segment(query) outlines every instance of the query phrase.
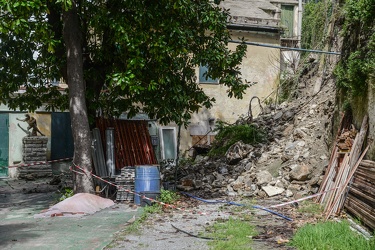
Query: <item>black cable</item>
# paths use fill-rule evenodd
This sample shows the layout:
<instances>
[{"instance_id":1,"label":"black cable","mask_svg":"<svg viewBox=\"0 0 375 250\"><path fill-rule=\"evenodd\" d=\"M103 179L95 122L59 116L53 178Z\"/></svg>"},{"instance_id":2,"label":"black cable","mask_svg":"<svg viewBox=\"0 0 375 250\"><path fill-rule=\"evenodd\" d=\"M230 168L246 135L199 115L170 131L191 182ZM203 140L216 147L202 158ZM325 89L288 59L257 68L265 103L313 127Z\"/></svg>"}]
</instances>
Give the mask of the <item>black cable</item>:
<instances>
[{"instance_id":1,"label":"black cable","mask_svg":"<svg viewBox=\"0 0 375 250\"><path fill-rule=\"evenodd\" d=\"M221 240L225 241L229 239L223 238L214 238L202 236L195 235L189 232L183 230L176 227L172 224L170 225L177 230L177 231L182 232L192 237L203 239L212 240Z\"/></svg>"}]
</instances>

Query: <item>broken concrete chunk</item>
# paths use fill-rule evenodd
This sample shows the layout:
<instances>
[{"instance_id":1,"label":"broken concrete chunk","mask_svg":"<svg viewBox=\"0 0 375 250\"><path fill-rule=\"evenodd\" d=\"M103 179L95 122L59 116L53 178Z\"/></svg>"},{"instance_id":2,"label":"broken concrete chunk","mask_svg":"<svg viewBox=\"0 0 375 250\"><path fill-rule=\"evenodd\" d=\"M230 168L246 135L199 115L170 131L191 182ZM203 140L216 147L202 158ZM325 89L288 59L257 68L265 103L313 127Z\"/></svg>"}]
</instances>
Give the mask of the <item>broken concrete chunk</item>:
<instances>
[{"instance_id":1,"label":"broken concrete chunk","mask_svg":"<svg viewBox=\"0 0 375 250\"><path fill-rule=\"evenodd\" d=\"M281 111L280 111L277 113L276 114L273 118L274 120L278 120L283 116L283 112Z\"/></svg>"},{"instance_id":2,"label":"broken concrete chunk","mask_svg":"<svg viewBox=\"0 0 375 250\"><path fill-rule=\"evenodd\" d=\"M252 149L253 151L253 146L249 145L246 144L241 141L239 141L237 142L231 146L230 146L225 155L227 163L231 165L235 165L247 156Z\"/></svg>"},{"instance_id":3,"label":"broken concrete chunk","mask_svg":"<svg viewBox=\"0 0 375 250\"><path fill-rule=\"evenodd\" d=\"M271 197L282 193L286 190L283 188L272 186L262 186L262 188L266 193L269 197Z\"/></svg>"},{"instance_id":4,"label":"broken concrete chunk","mask_svg":"<svg viewBox=\"0 0 375 250\"><path fill-rule=\"evenodd\" d=\"M285 195L285 197L292 197L294 195L292 191L290 190L286 190Z\"/></svg>"},{"instance_id":5,"label":"broken concrete chunk","mask_svg":"<svg viewBox=\"0 0 375 250\"><path fill-rule=\"evenodd\" d=\"M272 176L268 171L264 170L259 172L256 174L257 182L258 180L257 184L261 186L264 184L267 184L272 181L273 177Z\"/></svg>"},{"instance_id":6,"label":"broken concrete chunk","mask_svg":"<svg viewBox=\"0 0 375 250\"><path fill-rule=\"evenodd\" d=\"M300 164L302 165L299 165L293 169L292 170L289 174L291 180L304 181L308 179L310 174L311 174L311 168L305 164Z\"/></svg>"}]
</instances>

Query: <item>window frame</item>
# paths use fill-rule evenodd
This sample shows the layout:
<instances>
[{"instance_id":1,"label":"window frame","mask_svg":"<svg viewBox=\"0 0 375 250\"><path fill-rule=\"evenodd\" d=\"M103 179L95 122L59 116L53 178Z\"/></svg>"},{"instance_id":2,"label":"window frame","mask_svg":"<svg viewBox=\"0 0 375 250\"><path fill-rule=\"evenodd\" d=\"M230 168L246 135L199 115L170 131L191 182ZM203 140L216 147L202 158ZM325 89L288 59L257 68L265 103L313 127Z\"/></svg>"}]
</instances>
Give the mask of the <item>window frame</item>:
<instances>
[{"instance_id":1,"label":"window frame","mask_svg":"<svg viewBox=\"0 0 375 250\"><path fill-rule=\"evenodd\" d=\"M200 65L199 68L199 77L198 79L200 84L219 84L219 79L213 79L204 75L208 72L208 67L206 66Z\"/></svg>"}]
</instances>

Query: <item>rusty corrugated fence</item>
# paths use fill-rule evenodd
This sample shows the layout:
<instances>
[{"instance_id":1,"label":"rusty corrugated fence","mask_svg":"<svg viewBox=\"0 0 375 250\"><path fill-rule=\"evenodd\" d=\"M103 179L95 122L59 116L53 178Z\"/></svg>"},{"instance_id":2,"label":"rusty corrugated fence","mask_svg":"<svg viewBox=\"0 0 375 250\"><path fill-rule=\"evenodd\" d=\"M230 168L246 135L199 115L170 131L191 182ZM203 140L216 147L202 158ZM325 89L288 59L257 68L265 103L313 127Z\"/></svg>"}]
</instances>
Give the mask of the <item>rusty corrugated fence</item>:
<instances>
[{"instance_id":1,"label":"rusty corrugated fence","mask_svg":"<svg viewBox=\"0 0 375 250\"><path fill-rule=\"evenodd\" d=\"M148 123L144 120L128 120L110 119L100 118L102 117L96 119L96 125L100 132L103 143L104 151L106 147L105 138L105 130L108 128L114 128L115 152L115 163L116 169L121 169L124 167L129 166L144 165L157 164L157 160L151 143L151 139L148 130Z\"/></svg>"}]
</instances>

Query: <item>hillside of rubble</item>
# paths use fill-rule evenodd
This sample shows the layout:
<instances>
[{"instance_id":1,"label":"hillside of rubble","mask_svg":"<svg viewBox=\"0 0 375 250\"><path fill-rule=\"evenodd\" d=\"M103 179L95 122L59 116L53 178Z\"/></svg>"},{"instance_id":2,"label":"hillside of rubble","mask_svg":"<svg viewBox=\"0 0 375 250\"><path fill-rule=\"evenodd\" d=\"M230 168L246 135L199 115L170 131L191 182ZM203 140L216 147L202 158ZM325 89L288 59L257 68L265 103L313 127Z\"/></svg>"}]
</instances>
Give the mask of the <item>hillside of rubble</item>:
<instances>
[{"instance_id":1,"label":"hillside of rubble","mask_svg":"<svg viewBox=\"0 0 375 250\"><path fill-rule=\"evenodd\" d=\"M312 56L304 65L303 73L298 79L298 85L292 92L289 100L277 105L271 104L263 107L263 112L249 123L266 131L267 141L255 145L245 144L240 140L230 147L224 157L210 157L206 155L197 155L193 160L180 165L178 171L179 180L176 187L180 190L193 193L198 196L214 198L222 196L269 197L280 195L286 198L291 197L300 197L317 192L323 177L325 168L328 164L334 131L337 108L335 100L335 85L331 71L326 66L323 71L319 67L319 61ZM165 169L163 174L164 180L174 173L173 168L169 172ZM249 124L248 120L240 119L237 124ZM316 81L321 87L317 92L316 88Z\"/></svg>"}]
</instances>

